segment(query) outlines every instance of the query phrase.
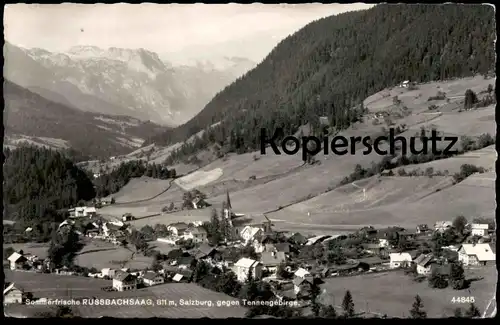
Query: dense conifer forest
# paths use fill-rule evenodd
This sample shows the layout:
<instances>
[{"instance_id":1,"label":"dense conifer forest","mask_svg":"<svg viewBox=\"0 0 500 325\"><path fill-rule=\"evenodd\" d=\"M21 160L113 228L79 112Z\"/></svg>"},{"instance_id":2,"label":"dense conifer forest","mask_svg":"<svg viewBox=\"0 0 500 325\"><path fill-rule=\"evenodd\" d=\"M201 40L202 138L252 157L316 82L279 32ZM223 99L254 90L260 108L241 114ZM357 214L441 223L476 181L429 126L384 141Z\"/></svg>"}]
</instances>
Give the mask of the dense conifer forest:
<instances>
[{"instance_id":1,"label":"dense conifer forest","mask_svg":"<svg viewBox=\"0 0 500 325\"><path fill-rule=\"evenodd\" d=\"M60 152L43 148L27 146L14 150L4 149L5 160L4 169L4 189L3 189L5 212L4 219L42 219L46 217L52 219L53 215L57 210L76 205L81 200L90 200L95 197L95 191L92 182L86 173L75 165L72 161Z\"/></svg>"},{"instance_id":2,"label":"dense conifer forest","mask_svg":"<svg viewBox=\"0 0 500 325\"><path fill-rule=\"evenodd\" d=\"M151 138L146 142L166 145L183 141L200 130L208 130L202 137L178 150L172 158L180 159L211 144L217 144L225 150L239 153L260 149L260 128L271 130L282 127L286 135L295 133L301 124L311 123L313 128L319 126L318 116L327 116L337 130L346 128L365 111L360 102L369 95L405 80L420 82L468 76L480 73L485 74L494 68L495 57L494 48L495 33L494 10L491 6L479 5L379 5L369 10L345 13L315 21L282 41L258 66L220 92L198 115L184 125ZM215 127L208 127L219 122Z\"/></svg>"}]
</instances>

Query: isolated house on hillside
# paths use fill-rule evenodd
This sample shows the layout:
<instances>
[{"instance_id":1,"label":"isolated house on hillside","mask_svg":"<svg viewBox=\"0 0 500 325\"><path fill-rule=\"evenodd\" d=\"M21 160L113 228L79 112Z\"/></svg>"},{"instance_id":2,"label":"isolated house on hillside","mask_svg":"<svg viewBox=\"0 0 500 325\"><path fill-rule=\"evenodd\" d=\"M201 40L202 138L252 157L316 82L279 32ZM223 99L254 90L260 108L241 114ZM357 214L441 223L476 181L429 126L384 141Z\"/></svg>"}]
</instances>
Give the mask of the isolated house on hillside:
<instances>
[{"instance_id":1,"label":"isolated house on hillside","mask_svg":"<svg viewBox=\"0 0 500 325\"><path fill-rule=\"evenodd\" d=\"M487 224L472 224L471 227L471 235L475 236L479 236L484 237L482 236L487 236L488 234L489 225Z\"/></svg>"},{"instance_id":2,"label":"isolated house on hillside","mask_svg":"<svg viewBox=\"0 0 500 325\"><path fill-rule=\"evenodd\" d=\"M247 258L242 258L236 262L233 267L233 270L237 277L238 281L242 282L246 281L250 271L254 279L262 279L262 265L260 262Z\"/></svg>"},{"instance_id":3,"label":"isolated house on hillside","mask_svg":"<svg viewBox=\"0 0 500 325\"><path fill-rule=\"evenodd\" d=\"M495 263L496 257L491 248L489 244L485 243L481 244L463 244L458 250L458 257L459 261L466 265L485 265L491 263Z\"/></svg>"},{"instance_id":4,"label":"isolated house on hillside","mask_svg":"<svg viewBox=\"0 0 500 325\"><path fill-rule=\"evenodd\" d=\"M410 266L412 262L412 258L410 254L408 253L391 253L390 255L389 253L390 261L390 268L403 268L408 267Z\"/></svg>"},{"instance_id":5,"label":"isolated house on hillside","mask_svg":"<svg viewBox=\"0 0 500 325\"><path fill-rule=\"evenodd\" d=\"M14 252L8 257L9 265L10 263L10 268L11 270L15 270L24 269L27 265L27 258L22 255L16 252Z\"/></svg>"}]
</instances>

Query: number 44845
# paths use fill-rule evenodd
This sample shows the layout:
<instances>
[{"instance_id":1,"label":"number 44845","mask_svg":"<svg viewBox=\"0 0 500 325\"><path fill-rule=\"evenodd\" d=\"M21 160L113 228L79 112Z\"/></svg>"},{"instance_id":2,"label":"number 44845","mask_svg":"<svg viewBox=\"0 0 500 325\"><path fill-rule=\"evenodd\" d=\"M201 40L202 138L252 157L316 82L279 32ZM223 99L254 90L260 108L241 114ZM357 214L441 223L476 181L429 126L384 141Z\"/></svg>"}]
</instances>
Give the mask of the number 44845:
<instances>
[{"instance_id":1,"label":"number 44845","mask_svg":"<svg viewBox=\"0 0 500 325\"><path fill-rule=\"evenodd\" d=\"M472 296L462 296L458 297L453 297L451 301L453 303L473 303L475 302L475 298Z\"/></svg>"}]
</instances>

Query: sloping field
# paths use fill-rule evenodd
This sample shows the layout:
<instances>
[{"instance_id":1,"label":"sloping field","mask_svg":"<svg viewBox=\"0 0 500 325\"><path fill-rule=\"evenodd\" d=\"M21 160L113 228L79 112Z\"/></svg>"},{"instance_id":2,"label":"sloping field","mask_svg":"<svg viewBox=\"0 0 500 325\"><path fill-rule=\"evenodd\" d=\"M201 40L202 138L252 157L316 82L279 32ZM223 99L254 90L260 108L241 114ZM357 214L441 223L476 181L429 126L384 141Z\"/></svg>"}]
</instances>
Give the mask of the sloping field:
<instances>
[{"instance_id":1,"label":"sloping field","mask_svg":"<svg viewBox=\"0 0 500 325\"><path fill-rule=\"evenodd\" d=\"M161 180L143 176L139 178L132 178L127 185L122 188L118 192L111 195L108 197L114 197L117 203L128 202L147 199L151 198L156 195L170 187L171 180Z\"/></svg>"},{"instance_id":2,"label":"sloping field","mask_svg":"<svg viewBox=\"0 0 500 325\"><path fill-rule=\"evenodd\" d=\"M96 279L78 276L59 275L30 272L25 272L13 271L4 269L5 279L6 282L14 282L29 292L33 293L34 297L43 297L57 299L64 299L90 297L95 296L103 292L101 288L113 285L111 280Z\"/></svg>"},{"instance_id":3,"label":"sloping field","mask_svg":"<svg viewBox=\"0 0 500 325\"><path fill-rule=\"evenodd\" d=\"M190 174L175 180L175 183L183 189L187 191L196 188L200 187L213 182L219 179L223 175L223 171L221 168L217 168L209 171L196 171Z\"/></svg>"},{"instance_id":4,"label":"sloping field","mask_svg":"<svg viewBox=\"0 0 500 325\"><path fill-rule=\"evenodd\" d=\"M103 317L132 318L136 317L143 318L155 317L172 318L204 318L202 317L215 318L244 317L247 308L240 306L217 306L217 303L231 301L237 304L237 300L227 295L209 290L192 283L169 283L129 292L122 292L102 293L98 298L121 298L125 299L130 298L142 300L150 299L152 305L128 306L119 306L115 305L103 306L79 306L75 309L83 317ZM203 305L195 306L190 306L185 303L191 300Z\"/></svg>"},{"instance_id":5,"label":"sloping field","mask_svg":"<svg viewBox=\"0 0 500 325\"><path fill-rule=\"evenodd\" d=\"M431 103L442 102L446 101L436 101L428 102L428 98L436 95L439 90L445 92L447 97L451 99L463 98L466 89L470 89L477 93L481 92L487 88L489 84L495 85L495 78L489 79L484 79L484 76L478 76L453 80L426 83L417 85L418 89L414 90L410 90L403 88L395 87L391 89L387 89L367 97L364 102L364 106L368 108L372 112L376 112L385 109L393 104L393 97L397 96L404 104L410 108L423 107L427 108Z\"/></svg>"},{"instance_id":6,"label":"sloping field","mask_svg":"<svg viewBox=\"0 0 500 325\"><path fill-rule=\"evenodd\" d=\"M497 274L494 265L475 270L466 270L465 274L467 279L484 276L484 280L472 281L470 289L459 291L448 288L439 290L430 288L427 282L417 283L412 278L401 271L348 277L325 279L325 283L320 286L327 291L323 298L329 303L333 303L340 306L346 290L350 290L355 306L356 311L360 312L367 310L374 313L386 314L390 317L406 318L410 316L410 310L417 294L422 298L424 309L430 318L453 317L454 310L459 307L467 310L468 304L451 303L453 297L461 296L474 297L475 303L482 313L486 307L491 298L495 295Z\"/></svg>"},{"instance_id":7,"label":"sloping field","mask_svg":"<svg viewBox=\"0 0 500 325\"><path fill-rule=\"evenodd\" d=\"M302 223L305 227L323 225L332 225L333 230L337 224L339 229L355 225L399 225L410 228L422 223L432 224L437 220L450 220L460 214L465 216L469 219L478 216L493 218L495 209L495 174L492 172L474 175L460 183L449 187L450 179L438 177L393 177L383 178L379 185L372 187L368 186L366 193L369 203L363 203L363 197L362 188L350 195L339 194L340 189L328 193L324 195L286 208L280 211L268 214L271 219L280 220L284 228L288 222L297 226ZM377 193L371 199L369 193ZM362 204L366 204L366 208L361 208Z\"/></svg>"},{"instance_id":8,"label":"sloping field","mask_svg":"<svg viewBox=\"0 0 500 325\"><path fill-rule=\"evenodd\" d=\"M494 169L495 163L497 159L497 153L494 144L485 148L478 150L465 153L465 154L445 159L433 161L426 163L414 165L409 165L397 168L394 169L395 173L399 168L403 168L408 172L412 170L419 169L423 171L427 168L432 167L435 172L440 171L448 170L451 174L460 171L460 167L464 164L469 164L488 169Z\"/></svg>"}]
</instances>

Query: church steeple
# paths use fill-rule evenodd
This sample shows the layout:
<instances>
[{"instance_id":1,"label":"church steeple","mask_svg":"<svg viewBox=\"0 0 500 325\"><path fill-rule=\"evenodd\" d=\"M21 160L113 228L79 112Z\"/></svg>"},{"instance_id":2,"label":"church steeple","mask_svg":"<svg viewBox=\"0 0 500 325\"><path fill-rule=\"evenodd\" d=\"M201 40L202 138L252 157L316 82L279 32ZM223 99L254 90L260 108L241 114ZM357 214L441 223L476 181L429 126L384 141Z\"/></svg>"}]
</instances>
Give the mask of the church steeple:
<instances>
[{"instance_id":1,"label":"church steeple","mask_svg":"<svg viewBox=\"0 0 500 325\"><path fill-rule=\"evenodd\" d=\"M230 202L229 191L227 190L226 206L228 209L232 209L231 203Z\"/></svg>"}]
</instances>

